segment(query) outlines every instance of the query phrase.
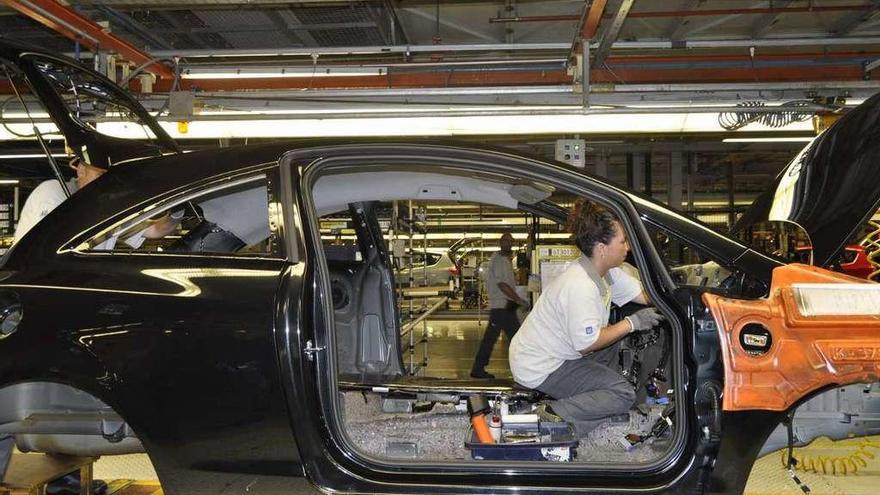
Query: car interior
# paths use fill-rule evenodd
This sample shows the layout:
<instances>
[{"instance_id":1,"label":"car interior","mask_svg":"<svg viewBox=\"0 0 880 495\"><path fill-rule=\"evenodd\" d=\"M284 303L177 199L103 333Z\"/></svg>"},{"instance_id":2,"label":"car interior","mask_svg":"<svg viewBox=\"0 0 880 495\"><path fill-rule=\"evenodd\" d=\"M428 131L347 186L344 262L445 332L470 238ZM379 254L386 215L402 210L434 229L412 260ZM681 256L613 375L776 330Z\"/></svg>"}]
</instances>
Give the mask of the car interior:
<instances>
[{"instance_id":1,"label":"car interior","mask_svg":"<svg viewBox=\"0 0 880 495\"><path fill-rule=\"evenodd\" d=\"M422 330L449 305L448 299L462 301L465 290L459 286L440 287L429 297L394 290L396 260L391 246L427 238L425 232L410 231L405 223L394 221L402 206L452 209L466 205L532 218L539 231L537 244L571 245L564 227L566 205L554 201L571 201L572 196L552 185L451 169L442 172L411 167L371 172L345 171L320 175L311 191L322 234L322 244L333 303L332 351L340 429L346 439L360 454L377 461L404 460L418 463L475 462L492 457L474 437L471 419L474 403L485 403L491 411L511 418L531 416L543 393L518 385L510 376L479 380L447 370L432 371L431 361L443 357L429 352L431 337ZM549 444L565 452L554 460L582 463L649 463L664 458L680 430L673 422L675 385L670 369L672 361L671 329L665 324L646 333L630 336L620 347L620 368L639 392L636 405L629 417L602 425L584 439L558 432L540 439L529 438L522 425L511 424L510 441L532 442L534 448ZM617 308L611 322L622 317L634 308ZM417 351L421 362L414 365L409 358Z\"/></svg>"}]
</instances>

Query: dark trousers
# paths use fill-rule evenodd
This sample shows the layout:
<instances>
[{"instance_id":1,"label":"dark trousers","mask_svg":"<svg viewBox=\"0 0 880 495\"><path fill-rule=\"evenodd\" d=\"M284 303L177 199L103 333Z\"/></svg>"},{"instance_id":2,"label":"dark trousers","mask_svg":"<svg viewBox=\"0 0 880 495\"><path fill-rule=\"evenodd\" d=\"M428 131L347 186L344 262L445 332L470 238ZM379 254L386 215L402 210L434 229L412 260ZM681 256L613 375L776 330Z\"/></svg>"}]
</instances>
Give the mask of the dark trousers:
<instances>
[{"instance_id":1,"label":"dark trousers","mask_svg":"<svg viewBox=\"0 0 880 495\"><path fill-rule=\"evenodd\" d=\"M637 397L632 385L617 371L617 363L620 345L619 341L614 344L580 359L569 360L548 376L536 389L556 399L550 402L553 411L565 420L573 424L579 437L584 437L597 426L612 416L627 413Z\"/></svg>"},{"instance_id":2,"label":"dark trousers","mask_svg":"<svg viewBox=\"0 0 880 495\"><path fill-rule=\"evenodd\" d=\"M473 366L472 370L476 371L480 371L485 369L489 362L494 345L503 329L509 340L512 340L520 325L515 309L502 309L490 309L488 325L483 335Z\"/></svg>"}]
</instances>

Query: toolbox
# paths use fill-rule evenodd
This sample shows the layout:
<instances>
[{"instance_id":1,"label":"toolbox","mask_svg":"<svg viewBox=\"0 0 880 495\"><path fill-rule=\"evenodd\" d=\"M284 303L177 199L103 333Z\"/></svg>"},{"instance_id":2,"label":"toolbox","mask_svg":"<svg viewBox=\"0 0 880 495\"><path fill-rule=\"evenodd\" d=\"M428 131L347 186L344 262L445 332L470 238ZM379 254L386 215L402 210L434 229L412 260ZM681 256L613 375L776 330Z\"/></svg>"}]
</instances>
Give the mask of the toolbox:
<instances>
[{"instance_id":1,"label":"toolbox","mask_svg":"<svg viewBox=\"0 0 880 495\"><path fill-rule=\"evenodd\" d=\"M502 427L501 437L502 441L494 444L482 443L477 439L471 426L468 431L465 447L470 450L473 459L480 460L528 460L566 462L571 461L575 458L578 442L571 424L563 422L541 422L526 424L509 424Z\"/></svg>"}]
</instances>

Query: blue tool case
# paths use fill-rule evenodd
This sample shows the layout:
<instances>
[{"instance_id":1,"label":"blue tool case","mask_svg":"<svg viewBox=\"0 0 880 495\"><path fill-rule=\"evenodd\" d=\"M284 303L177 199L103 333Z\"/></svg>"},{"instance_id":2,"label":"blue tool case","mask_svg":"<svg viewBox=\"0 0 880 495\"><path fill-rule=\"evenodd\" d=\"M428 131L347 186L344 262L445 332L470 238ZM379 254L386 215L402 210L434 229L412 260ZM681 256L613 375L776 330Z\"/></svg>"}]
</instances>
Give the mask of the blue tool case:
<instances>
[{"instance_id":1,"label":"blue tool case","mask_svg":"<svg viewBox=\"0 0 880 495\"><path fill-rule=\"evenodd\" d=\"M563 422L543 422L535 424L521 424L503 425L500 443L488 444L479 442L472 428L469 429L465 447L471 451L472 458L476 460L522 460L568 462L575 458L578 441L571 425Z\"/></svg>"}]
</instances>

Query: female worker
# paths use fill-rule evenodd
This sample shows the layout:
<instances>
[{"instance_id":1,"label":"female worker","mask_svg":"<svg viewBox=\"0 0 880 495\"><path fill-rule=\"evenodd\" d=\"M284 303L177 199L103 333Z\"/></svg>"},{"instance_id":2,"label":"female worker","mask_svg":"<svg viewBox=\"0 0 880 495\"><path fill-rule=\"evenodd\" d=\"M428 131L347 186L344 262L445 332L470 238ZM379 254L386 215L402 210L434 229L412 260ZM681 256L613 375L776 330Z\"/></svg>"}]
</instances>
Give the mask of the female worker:
<instances>
[{"instance_id":1,"label":"female worker","mask_svg":"<svg viewBox=\"0 0 880 495\"><path fill-rule=\"evenodd\" d=\"M621 306L631 301L648 305L648 299L638 281L620 268L629 250L625 232L618 218L607 208L585 200L578 200L568 220L573 241L582 253L581 257L547 285L510 345L509 361L514 378L520 384L541 391L554 399L538 405L538 413L543 420L571 422L581 438L607 418L628 412L635 399L634 388L617 370L619 340L631 332L649 330L663 318L654 308L644 308L616 323L609 324L611 302Z\"/></svg>"}]
</instances>

